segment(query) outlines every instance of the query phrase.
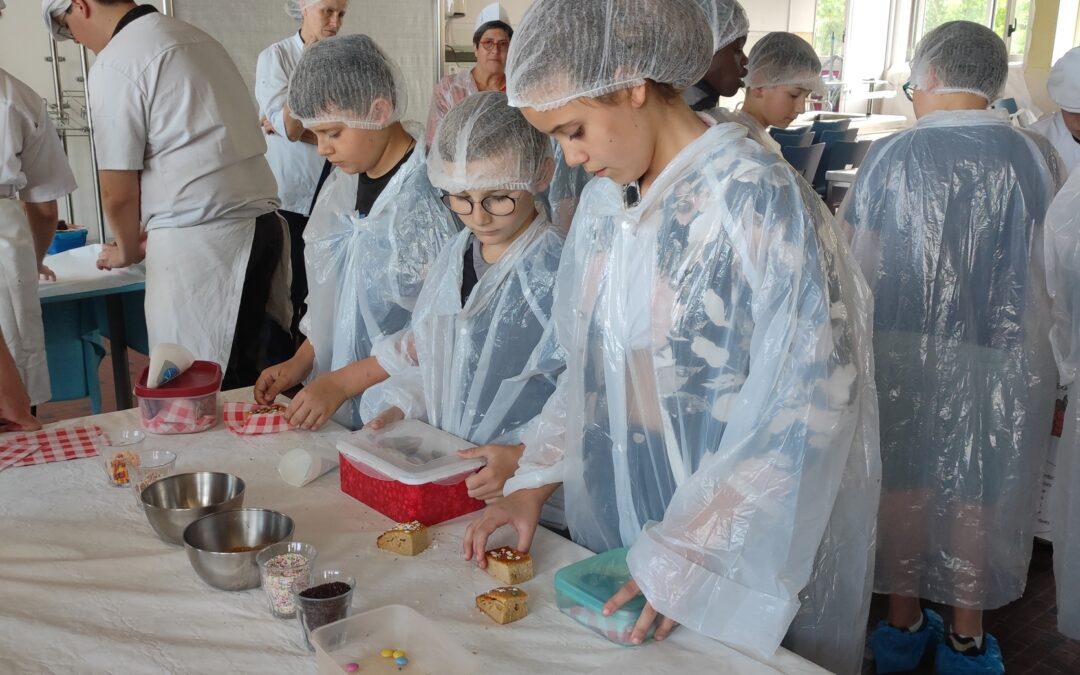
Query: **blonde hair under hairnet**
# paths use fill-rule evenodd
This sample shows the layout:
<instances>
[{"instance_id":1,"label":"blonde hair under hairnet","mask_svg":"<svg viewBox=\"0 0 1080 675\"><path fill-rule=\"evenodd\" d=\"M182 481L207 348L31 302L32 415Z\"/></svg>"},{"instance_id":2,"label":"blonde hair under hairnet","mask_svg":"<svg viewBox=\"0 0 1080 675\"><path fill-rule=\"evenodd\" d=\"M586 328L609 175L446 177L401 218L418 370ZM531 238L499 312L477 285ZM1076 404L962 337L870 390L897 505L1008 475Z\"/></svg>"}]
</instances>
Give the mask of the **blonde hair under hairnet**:
<instances>
[{"instance_id":1,"label":"blonde hair under hairnet","mask_svg":"<svg viewBox=\"0 0 1080 675\"><path fill-rule=\"evenodd\" d=\"M560 107L578 98L594 98L651 81L670 85L680 92L700 80L709 67L713 54L713 38L706 18L695 0L538 0L530 6L512 40L507 61L507 95L511 106L548 110Z\"/></svg>"},{"instance_id":2,"label":"blonde hair under hairnet","mask_svg":"<svg viewBox=\"0 0 1080 675\"><path fill-rule=\"evenodd\" d=\"M794 86L816 93L824 93L825 87L821 72L821 62L814 49L808 42L795 34L783 32L774 32L768 34L756 43L749 54L745 82L747 88Z\"/></svg>"},{"instance_id":3,"label":"blonde hair under hairnet","mask_svg":"<svg viewBox=\"0 0 1080 675\"><path fill-rule=\"evenodd\" d=\"M485 189L523 190L535 193L541 189L553 166L550 143L547 137L529 124L519 110L508 105L506 96L499 92L481 92L465 99L449 111L440 124L429 152L428 165L429 179L434 186L451 193Z\"/></svg>"}]
</instances>

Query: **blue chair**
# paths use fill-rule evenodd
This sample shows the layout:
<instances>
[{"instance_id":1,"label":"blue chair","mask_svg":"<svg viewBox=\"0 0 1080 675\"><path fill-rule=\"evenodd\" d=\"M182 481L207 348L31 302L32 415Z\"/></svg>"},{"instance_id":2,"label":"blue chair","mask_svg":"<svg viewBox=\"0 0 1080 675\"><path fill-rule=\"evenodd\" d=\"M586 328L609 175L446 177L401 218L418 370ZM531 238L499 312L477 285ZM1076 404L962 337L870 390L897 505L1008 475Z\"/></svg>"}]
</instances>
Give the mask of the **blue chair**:
<instances>
[{"instance_id":1,"label":"blue chair","mask_svg":"<svg viewBox=\"0 0 1080 675\"><path fill-rule=\"evenodd\" d=\"M865 157L872 142L868 140L858 142L840 141L826 146L816 174L813 183L815 190L824 197L827 193L828 184L826 176L829 171L840 170L848 168L858 168Z\"/></svg>"},{"instance_id":2,"label":"blue chair","mask_svg":"<svg viewBox=\"0 0 1080 675\"><path fill-rule=\"evenodd\" d=\"M792 166L808 183L812 183L818 169L825 147L824 143L819 143L804 147L789 146L781 148L784 157Z\"/></svg>"},{"instance_id":3,"label":"blue chair","mask_svg":"<svg viewBox=\"0 0 1080 675\"><path fill-rule=\"evenodd\" d=\"M812 131L806 130L805 132L794 134L778 134L772 136L782 147L807 147L812 144L814 135Z\"/></svg>"},{"instance_id":4,"label":"blue chair","mask_svg":"<svg viewBox=\"0 0 1080 675\"><path fill-rule=\"evenodd\" d=\"M858 129L848 129L846 130L836 130L824 131L817 135L814 142L825 143L827 147L838 142L853 142L856 140Z\"/></svg>"},{"instance_id":5,"label":"blue chair","mask_svg":"<svg viewBox=\"0 0 1080 675\"><path fill-rule=\"evenodd\" d=\"M814 143L821 142L820 134L827 131L845 131L849 129L851 123L851 119L842 119L827 121L817 120L812 123L811 128L815 133Z\"/></svg>"},{"instance_id":6,"label":"blue chair","mask_svg":"<svg viewBox=\"0 0 1080 675\"><path fill-rule=\"evenodd\" d=\"M779 136L788 135L802 135L811 128L807 126L801 126L799 127L791 127L785 128L773 127L769 127L768 132L776 140Z\"/></svg>"}]
</instances>

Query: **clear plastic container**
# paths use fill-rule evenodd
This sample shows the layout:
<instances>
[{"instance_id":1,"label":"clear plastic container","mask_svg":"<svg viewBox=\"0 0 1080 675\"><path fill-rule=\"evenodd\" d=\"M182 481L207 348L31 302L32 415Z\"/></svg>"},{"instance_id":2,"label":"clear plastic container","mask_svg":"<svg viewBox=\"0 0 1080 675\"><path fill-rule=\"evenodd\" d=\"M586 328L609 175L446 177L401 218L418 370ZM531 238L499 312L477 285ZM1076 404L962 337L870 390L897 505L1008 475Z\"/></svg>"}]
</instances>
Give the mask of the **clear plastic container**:
<instances>
[{"instance_id":1,"label":"clear plastic container","mask_svg":"<svg viewBox=\"0 0 1080 675\"><path fill-rule=\"evenodd\" d=\"M311 576L307 583L298 582L293 585L292 594L296 617L300 626L304 643L310 651L314 651L311 635L313 631L325 625L339 621L349 616L356 583L354 578L338 570L323 570ZM305 597L306 593L331 584L345 584L349 590L331 596Z\"/></svg>"},{"instance_id":2,"label":"clear plastic container","mask_svg":"<svg viewBox=\"0 0 1080 675\"><path fill-rule=\"evenodd\" d=\"M603 604L632 578L626 562L627 548L619 548L602 553L560 569L555 576L556 603L560 610L594 632L619 645L632 646L631 633L645 605L645 597L639 595L608 617L602 614ZM650 629L646 637L646 642L652 638L654 630Z\"/></svg>"},{"instance_id":3,"label":"clear plastic container","mask_svg":"<svg viewBox=\"0 0 1080 675\"><path fill-rule=\"evenodd\" d=\"M429 620L411 608L399 605L392 605L361 613L313 631L311 639L316 651L316 663L319 675L336 675L349 672L345 667L352 662L360 667L355 672L362 675L373 674L398 675L399 669L392 658L385 658L380 653L385 649L397 649L405 652L409 664L400 671L412 675L473 675L484 672L476 657L452 640Z\"/></svg>"},{"instance_id":4,"label":"clear plastic container","mask_svg":"<svg viewBox=\"0 0 1080 675\"><path fill-rule=\"evenodd\" d=\"M222 380L221 367L216 363L196 360L189 369L174 379L156 388L146 387L149 368L144 369L135 388L143 428L152 433L164 435L194 433L204 431L215 426L219 418L218 395Z\"/></svg>"},{"instance_id":5,"label":"clear plastic container","mask_svg":"<svg viewBox=\"0 0 1080 675\"><path fill-rule=\"evenodd\" d=\"M307 588L312 582L317 551L314 546L301 542L279 542L263 549L256 557L260 572L261 585L267 596L268 604L273 617L287 619L295 617L296 609L293 592L296 587Z\"/></svg>"},{"instance_id":6,"label":"clear plastic container","mask_svg":"<svg viewBox=\"0 0 1080 675\"><path fill-rule=\"evenodd\" d=\"M340 478L342 491L398 522L420 521L428 527L482 508L485 502L469 498L464 479L485 465L482 459L460 459L456 451L476 446L417 420L402 420L377 431L367 429L352 433L337 443L340 456Z\"/></svg>"},{"instance_id":7,"label":"clear plastic container","mask_svg":"<svg viewBox=\"0 0 1080 675\"><path fill-rule=\"evenodd\" d=\"M145 434L138 430L101 432L94 439L94 444L99 455L102 459L109 484L115 487L127 487L131 479L129 463L134 464L138 459L138 454L142 447L142 443L145 439Z\"/></svg>"},{"instance_id":8,"label":"clear plastic container","mask_svg":"<svg viewBox=\"0 0 1080 675\"><path fill-rule=\"evenodd\" d=\"M172 475L175 469L176 457L175 453L163 450L138 451L137 461L128 464L128 471L130 483L137 507L141 511L143 507L141 497L142 491L153 482Z\"/></svg>"}]
</instances>

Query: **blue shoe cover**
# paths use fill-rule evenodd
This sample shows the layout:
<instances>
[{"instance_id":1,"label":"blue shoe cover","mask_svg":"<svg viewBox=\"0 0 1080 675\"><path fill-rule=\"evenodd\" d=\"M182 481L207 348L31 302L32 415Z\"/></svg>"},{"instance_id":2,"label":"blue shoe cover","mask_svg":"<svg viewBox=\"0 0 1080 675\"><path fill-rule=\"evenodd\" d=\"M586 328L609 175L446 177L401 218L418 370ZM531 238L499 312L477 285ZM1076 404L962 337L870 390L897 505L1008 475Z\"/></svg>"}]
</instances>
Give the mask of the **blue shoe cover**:
<instances>
[{"instance_id":1,"label":"blue shoe cover","mask_svg":"<svg viewBox=\"0 0 1080 675\"><path fill-rule=\"evenodd\" d=\"M890 673L910 671L918 667L925 655L937 649L944 636L944 624L941 616L932 610L924 609L924 622L922 627L914 633L893 627L886 621L881 621L871 635L870 646L873 654L876 671L879 675Z\"/></svg>"},{"instance_id":2,"label":"blue shoe cover","mask_svg":"<svg viewBox=\"0 0 1080 675\"><path fill-rule=\"evenodd\" d=\"M935 672L939 675L1002 675L1005 671L1002 655L998 642L992 635L985 633L984 638L984 649L982 654L976 656L962 654L953 649L944 640L938 645L935 662Z\"/></svg>"}]
</instances>

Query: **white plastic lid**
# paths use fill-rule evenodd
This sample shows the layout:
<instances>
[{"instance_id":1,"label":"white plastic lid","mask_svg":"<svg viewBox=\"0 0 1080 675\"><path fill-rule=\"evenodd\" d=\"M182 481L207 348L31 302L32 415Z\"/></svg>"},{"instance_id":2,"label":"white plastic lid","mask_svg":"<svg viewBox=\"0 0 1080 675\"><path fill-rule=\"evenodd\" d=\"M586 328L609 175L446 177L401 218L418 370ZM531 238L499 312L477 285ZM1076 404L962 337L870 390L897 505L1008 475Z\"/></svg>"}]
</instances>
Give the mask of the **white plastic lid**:
<instances>
[{"instance_id":1,"label":"white plastic lid","mask_svg":"<svg viewBox=\"0 0 1080 675\"><path fill-rule=\"evenodd\" d=\"M461 459L456 451L477 446L417 420L406 419L391 424L378 431L364 429L352 433L337 442L337 449L367 475L384 480L398 481L406 485L420 485L442 482L462 477L483 467L487 463L482 459Z\"/></svg>"}]
</instances>

